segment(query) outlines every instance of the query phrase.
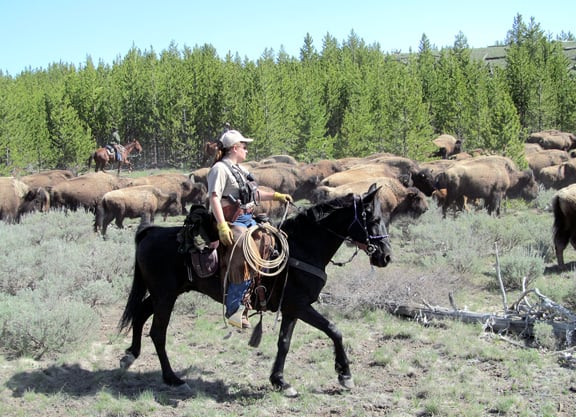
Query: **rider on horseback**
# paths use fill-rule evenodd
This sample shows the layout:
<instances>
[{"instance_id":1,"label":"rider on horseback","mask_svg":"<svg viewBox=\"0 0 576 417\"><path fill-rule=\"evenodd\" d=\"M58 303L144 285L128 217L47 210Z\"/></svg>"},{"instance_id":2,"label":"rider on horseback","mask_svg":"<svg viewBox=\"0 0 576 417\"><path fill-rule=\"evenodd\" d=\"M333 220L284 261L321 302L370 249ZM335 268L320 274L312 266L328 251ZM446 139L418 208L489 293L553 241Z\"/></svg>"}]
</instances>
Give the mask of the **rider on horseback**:
<instances>
[{"instance_id":1,"label":"rider on horseback","mask_svg":"<svg viewBox=\"0 0 576 417\"><path fill-rule=\"evenodd\" d=\"M230 268L229 283L226 299L226 315L229 324L241 328L251 327L245 315L243 299L252 282L252 276L244 261L236 262L230 257L234 242L250 227L257 225L252 213L257 196L260 201L274 200L286 203L292 201L292 196L270 191L258 190L249 173L240 165L247 157L247 144L254 139L245 138L240 132L234 130L228 130L221 136L218 154L215 162L210 169L207 179L210 208L216 220L220 242L225 245L226 254L224 259L230 259L229 263L238 267ZM244 256L242 251L235 251L240 256Z\"/></svg>"},{"instance_id":2,"label":"rider on horseback","mask_svg":"<svg viewBox=\"0 0 576 417\"><path fill-rule=\"evenodd\" d=\"M112 129L111 137L110 140L110 144L113 148L115 152L116 160L118 161L122 161L122 156L119 148L120 144L120 137L118 131L118 129L115 125Z\"/></svg>"}]
</instances>

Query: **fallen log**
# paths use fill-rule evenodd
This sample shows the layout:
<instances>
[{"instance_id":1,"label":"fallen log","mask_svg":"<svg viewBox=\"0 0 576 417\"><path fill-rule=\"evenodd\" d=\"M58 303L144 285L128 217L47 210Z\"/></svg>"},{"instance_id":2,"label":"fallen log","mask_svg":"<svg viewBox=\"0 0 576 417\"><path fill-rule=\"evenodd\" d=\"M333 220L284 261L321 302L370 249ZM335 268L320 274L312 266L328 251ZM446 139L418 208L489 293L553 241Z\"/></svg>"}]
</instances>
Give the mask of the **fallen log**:
<instances>
[{"instance_id":1,"label":"fallen log","mask_svg":"<svg viewBox=\"0 0 576 417\"><path fill-rule=\"evenodd\" d=\"M410 318L419 321L427 322L433 319L448 319L459 320L466 323L482 323L485 329L501 334L510 332L523 337L529 338L534 336L534 324L538 322L548 324L551 326L556 337L561 340L568 346L576 345L576 323L572 322L557 321L552 319L544 320L540 320L530 316L500 316L495 314L449 309L440 307L424 306L414 306L391 303L383 303L382 307L390 313L402 317Z\"/></svg>"}]
</instances>

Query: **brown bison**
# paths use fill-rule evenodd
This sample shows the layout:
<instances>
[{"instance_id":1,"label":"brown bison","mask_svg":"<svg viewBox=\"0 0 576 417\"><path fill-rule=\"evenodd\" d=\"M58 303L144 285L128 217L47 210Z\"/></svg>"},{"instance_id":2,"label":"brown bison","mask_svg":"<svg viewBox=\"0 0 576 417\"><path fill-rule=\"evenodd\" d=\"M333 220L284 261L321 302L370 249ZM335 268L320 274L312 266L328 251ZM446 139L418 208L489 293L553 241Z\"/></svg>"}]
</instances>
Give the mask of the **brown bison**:
<instances>
[{"instance_id":1,"label":"brown bison","mask_svg":"<svg viewBox=\"0 0 576 417\"><path fill-rule=\"evenodd\" d=\"M310 190L314 188L317 184L317 180L318 176L314 173L306 173L301 167L283 163L275 164L264 164L250 170L253 177L259 186L263 186L268 187L282 193L290 194L296 201L309 195Z\"/></svg>"},{"instance_id":2,"label":"brown bison","mask_svg":"<svg viewBox=\"0 0 576 417\"><path fill-rule=\"evenodd\" d=\"M24 176L19 179L25 183L32 188L36 188L41 187L45 189L50 190L52 187L61 182L75 177L74 173L69 170L55 170L49 170L36 173Z\"/></svg>"},{"instance_id":3,"label":"brown bison","mask_svg":"<svg viewBox=\"0 0 576 417\"><path fill-rule=\"evenodd\" d=\"M13 177L0 177L0 219L8 223L19 223L22 215L26 213L37 211L47 211L49 207L49 195L46 190L40 187L32 189L25 183Z\"/></svg>"},{"instance_id":4,"label":"brown bison","mask_svg":"<svg viewBox=\"0 0 576 417\"><path fill-rule=\"evenodd\" d=\"M145 221L153 224L155 215L158 212L163 214L164 220L169 215L175 216L181 214L181 208L179 195L175 192L165 193L155 186L149 185L141 185L110 191L105 193L98 205L95 213L94 232L100 231L105 236L108 225L114 220L118 228L123 229L123 218L136 218L141 217Z\"/></svg>"},{"instance_id":5,"label":"brown bison","mask_svg":"<svg viewBox=\"0 0 576 417\"><path fill-rule=\"evenodd\" d=\"M576 249L576 184L572 184L557 191L552 200L552 209L554 218L553 227L553 238L558 265L560 267L564 267L564 258L563 253L569 242Z\"/></svg>"},{"instance_id":6,"label":"brown bison","mask_svg":"<svg viewBox=\"0 0 576 417\"><path fill-rule=\"evenodd\" d=\"M259 161L260 164L270 164L285 163L291 165L297 166L299 164L297 160L292 156L288 155L273 155Z\"/></svg>"},{"instance_id":7,"label":"brown bison","mask_svg":"<svg viewBox=\"0 0 576 417\"><path fill-rule=\"evenodd\" d=\"M576 148L576 136L572 133L557 131L559 130L548 130L544 131L533 133L527 138L526 143L532 143L539 144L544 149L558 149L566 151Z\"/></svg>"},{"instance_id":8,"label":"brown bison","mask_svg":"<svg viewBox=\"0 0 576 417\"><path fill-rule=\"evenodd\" d=\"M384 177L395 178L402 182L405 186L413 186L419 189L427 196L431 196L435 188L435 183L434 178L431 172L428 168L422 168L415 162L407 158L387 155L381 157L375 158L369 163L356 165L351 168L331 175L322 180L320 184L325 186L336 187L366 178L377 177Z\"/></svg>"},{"instance_id":9,"label":"brown bison","mask_svg":"<svg viewBox=\"0 0 576 417\"><path fill-rule=\"evenodd\" d=\"M455 204L462 210L465 196L470 199L483 199L489 214L495 213L499 217L501 201L504 197L515 198L522 198L529 201L537 197L538 193L538 186L531 171L518 171L513 161L508 158L497 156L486 156L460 161L436 177L438 189L446 188L446 196L442 209L445 217L449 207Z\"/></svg>"},{"instance_id":10,"label":"brown bison","mask_svg":"<svg viewBox=\"0 0 576 417\"><path fill-rule=\"evenodd\" d=\"M459 154L462 150L462 141L449 134L443 134L438 137L432 141L439 149L431 156L441 157L443 159L447 159L454 155Z\"/></svg>"},{"instance_id":11,"label":"brown bison","mask_svg":"<svg viewBox=\"0 0 576 417\"><path fill-rule=\"evenodd\" d=\"M117 178L117 176L102 172L88 173L81 176L63 181L54 186L51 191L51 197L52 203L55 208L69 209L74 211L80 208L94 212L98 204L105 193L131 185L132 179Z\"/></svg>"},{"instance_id":12,"label":"brown bison","mask_svg":"<svg viewBox=\"0 0 576 417\"><path fill-rule=\"evenodd\" d=\"M137 178L132 181L132 186L145 185L151 185L155 186L165 193L176 193L180 196L181 202L181 210L182 214L187 215L186 204L204 204L207 197L207 190L205 185L201 182L197 183L188 175L177 173L163 173Z\"/></svg>"},{"instance_id":13,"label":"brown bison","mask_svg":"<svg viewBox=\"0 0 576 417\"><path fill-rule=\"evenodd\" d=\"M558 190L576 182L576 161L571 159L559 165L554 165L542 168L538 174L538 181L547 189L556 189Z\"/></svg>"},{"instance_id":14,"label":"brown bison","mask_svg":"<svg viewBox=\"0 0 576 417\"><path fill-rule=\"evenodd\" d=\"M570 154L564 150L556 149L549 149L547 150L543 150L539 152L534 152L526 155L526 159L528 163L529 167L534 173L536 180L540 182L540 173L542 169L552 166L556 165L560 165L566 161L570 160Z\"/></svg>"},{"instance_id":15,"label":"brown bison","mask_svg":"<svg viewBox=\"0 0 576 417\"><path fill-rule=\"evenodd\" d=\"M406 215L416 218L428 210L428 205L426 197L421 191L414 187L405 187L401 182L396 179L387 177L380 177L378 178L368 178L358 181L345 184L337 187L319 186L312 201L314 203L318 203L346 195L350 193L356 194L360 193L374 183L381 187L377 195L382 206L382 210L388 217L384 219L387 226L398 216Z\"/></svg>"}]
</instances>

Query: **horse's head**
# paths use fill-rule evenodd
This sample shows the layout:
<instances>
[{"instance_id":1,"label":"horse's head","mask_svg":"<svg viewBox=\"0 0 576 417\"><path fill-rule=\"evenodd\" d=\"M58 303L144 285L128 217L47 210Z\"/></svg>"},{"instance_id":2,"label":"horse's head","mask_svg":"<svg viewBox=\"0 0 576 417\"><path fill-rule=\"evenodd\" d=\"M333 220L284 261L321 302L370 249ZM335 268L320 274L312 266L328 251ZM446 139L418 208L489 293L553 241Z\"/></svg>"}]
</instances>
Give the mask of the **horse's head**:
<instances>
[{"instance_id":1,"label":"horse's head","mask_svg":"<svg viewBox=\"0 0 576 417\"><path fill-rule=\"evenodd\" d=\"M137 139L133 139L132 142L134 149L136 149L138 153L140 153L144 150L143 149L141 145Z\"/></svg>"},{"instance_id":2,"label":"horse's head","mask_svg":"<svg viewBox=\"0 0 576 417\"><path fill-rule=\"evenodd\" d=\"M388 233L385 224L385 218L380 201L376 196L379 189L376 184L372 184L367 193L360 198L354 197L353 207L354 209L354 217L348 229L348 236L362 249L369 255L371 264L375 266L382 267L386 266L390 261L392 251Z\"/></svg>"}]
</instances>

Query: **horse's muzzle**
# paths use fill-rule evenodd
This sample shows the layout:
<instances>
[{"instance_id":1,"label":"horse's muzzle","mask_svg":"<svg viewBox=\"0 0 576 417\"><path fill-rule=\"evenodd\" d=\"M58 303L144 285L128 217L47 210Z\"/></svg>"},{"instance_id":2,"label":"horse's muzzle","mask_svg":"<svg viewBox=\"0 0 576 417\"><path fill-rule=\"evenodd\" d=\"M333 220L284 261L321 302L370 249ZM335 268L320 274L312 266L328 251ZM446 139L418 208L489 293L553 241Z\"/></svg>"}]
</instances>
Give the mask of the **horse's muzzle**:
<instances>
[{"instance_id":1,"label":"horse's muzzle","mask_svg":"<svg viewBox=\"0 0 576 417\"><path fill-rule=\"evenodd\" d=\"M369 256L371 265L378 267L384 267L388 265L391 261L391 248L388 242L383 241L376 244L372 243L367 245L366 252Z\"/></svg>"}]
</instances>

